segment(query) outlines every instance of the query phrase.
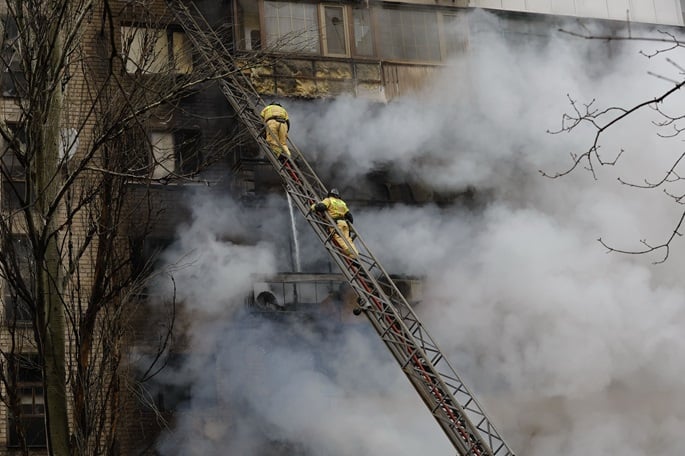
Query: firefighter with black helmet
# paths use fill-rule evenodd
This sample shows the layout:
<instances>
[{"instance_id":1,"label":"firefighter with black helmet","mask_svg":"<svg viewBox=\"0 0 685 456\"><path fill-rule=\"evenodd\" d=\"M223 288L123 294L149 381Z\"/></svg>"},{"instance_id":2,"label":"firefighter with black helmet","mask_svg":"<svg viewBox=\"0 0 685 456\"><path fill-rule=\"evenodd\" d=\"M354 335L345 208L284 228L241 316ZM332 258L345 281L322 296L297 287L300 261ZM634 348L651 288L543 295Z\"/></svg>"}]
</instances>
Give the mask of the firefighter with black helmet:
<instances>
[{"instance_id":1,"label":"firefighter with black helmet","mask_svg":"<svg viewBox=\"0 0 685 456\"><path fill-rule=\"evenodd\" d=\"M336 188L332 188L328 193L326 198L318 203L312 204L311 210L321 213L328 212L332 219L336 222L337 226L344 237L344 239L334 230L332 230L333 241L339 246L345 254L351 258L357 258L358 251L351 238L349 232L349 224L353 223L353 218L352 214L349 210L347 204L341 199L340 194Z\"/></svg>"},{"instance_id":2,"label":"firefighter with black helmet","mask_svg":"<svg viewBox=\"0 0 685 456\"><path fill-rule=\"evenodd\" d=\"M290 127L290 123L287 111L278 103L275 102L268 105L262 110L260 114L266 125L266 140L271 149L279 160L286 160L292 156L288 147L288 132Z\"/></svg>"}]
</instances>

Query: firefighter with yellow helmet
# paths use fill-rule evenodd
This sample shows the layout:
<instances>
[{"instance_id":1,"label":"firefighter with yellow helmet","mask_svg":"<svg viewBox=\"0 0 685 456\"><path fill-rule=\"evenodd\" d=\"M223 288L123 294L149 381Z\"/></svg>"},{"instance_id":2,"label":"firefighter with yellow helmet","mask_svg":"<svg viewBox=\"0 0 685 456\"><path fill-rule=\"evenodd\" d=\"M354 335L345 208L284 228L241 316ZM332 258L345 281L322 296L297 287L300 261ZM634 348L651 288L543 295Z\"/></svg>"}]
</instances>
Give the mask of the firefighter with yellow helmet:
<instances>
[{"instance_id":1,"label":"firefighter with yellow helmet","mask_svg":"<svg viewBox=\"0 0 685 456\"><path fill-rule=\"evenodd\" d=\"M292 156L288 147L288 134L290 123L287 111L278 103L271 103L264 108L260 114L266 125L266 140L271 149L279 160L286 160Z\"/></svg>"},{"instance_id":2,"label":"firefighter with yellow helmet","mask_svg":"<svg viewBox=\"0 0 685 456\"><path fill-rule=\"evenodd\" d=\"M336 222L337 226L344 236L344 240L335 230L332 230L333 241L339 246L346 255L352 258L357 258L358 251L351 238L349 232L349 224L353 223L353 217L346 204L341 198L337 189L333 188L328 193L327 197L318 203L312 204L311 210L321 213L328 212L332 219Z\"/></svg>"}]
</instances>

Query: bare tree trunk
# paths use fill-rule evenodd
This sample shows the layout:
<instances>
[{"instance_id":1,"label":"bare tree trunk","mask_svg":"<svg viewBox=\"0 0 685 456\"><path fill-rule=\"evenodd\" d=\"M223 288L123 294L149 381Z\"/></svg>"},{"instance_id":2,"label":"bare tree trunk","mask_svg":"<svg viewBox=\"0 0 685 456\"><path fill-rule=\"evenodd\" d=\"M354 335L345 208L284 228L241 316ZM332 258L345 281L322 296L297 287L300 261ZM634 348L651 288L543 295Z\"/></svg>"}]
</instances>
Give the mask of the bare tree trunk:
<instances>
[{"instance_id":1,"label":"bare tree trunk","mask_svg":"<svg viewBox=\"0 0 685 456\"><path fill-rule=\"evenodd\" d=\"M63 456L70 454L67 412L65 349L65 312L60 283L60 266L61 262L59 252L55 201L59 187L60 137L60 129L63 104L63 86L59 77L62 57L64 51L62 33L53 26L50 31L56 39L49 50L53 86L47 97L45 104L45 123L42 127L42 147L37 149L35 159L35 191L37 196L36 219L37 232L40 236L39 244L44 247L45 254L41 261L37 261L38 285L41 289L38 298L43 303L45 322L38 329L42 345L42 353L44 361L44 372L47 438L49 454Z\"/></svg>"}]
</instances>

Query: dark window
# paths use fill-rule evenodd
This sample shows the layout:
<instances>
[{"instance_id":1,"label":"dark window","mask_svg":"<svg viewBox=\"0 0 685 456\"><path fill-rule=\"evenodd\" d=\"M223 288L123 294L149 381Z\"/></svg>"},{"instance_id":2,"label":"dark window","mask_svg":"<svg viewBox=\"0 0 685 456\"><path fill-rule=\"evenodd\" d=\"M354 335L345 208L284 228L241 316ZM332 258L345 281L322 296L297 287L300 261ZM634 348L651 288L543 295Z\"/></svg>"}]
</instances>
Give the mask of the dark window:
<instances>
[{"instance_id":1,"label":"dark window","mask_svg":"<svg viewBox=\"0 0 685 456\"><path fill-rule=\"evenodd\" d=\"M149 397L155 397L157 410L163 413L171 413L178 410L185 403L191 398L191 384L187 381L178 376L172 381L164 376L145 377L140 384L145 390ZM176 353L169 353L165 366L164 373L173 377L175 372L178 372L182 367L188 363L187 355ZM143 372L138 371L138 377L142 376ZM205 394L214 394L214 392L205 391Z\"/></svg>"},{"instance_id":2,"label":"dark window","mask_svg":"<svg viewBox=\"0 0 685 456\"><path fill-rule=\"evenodd\" d=\"M22 355L15 358L14 369L8 372L10 379L16 379L16 391L20 408L16 412L10 411L8 422L8 447L20 447L22 433L28 447L46 447L45 410L43 391L42 375L37 355Z\"/></svg>"},{"instance_id":3,"label":"dark window","mask_svg":"<svg viewBox=\"0 0 685 456\"><path fill-rule=\"evenodd\" d=\"M26 201L27 195L27 186L24 180L2 178L2 183L2 207L6 210L17 210L23 207Z\"/></svg>"},{"instance_id":4,"label":"dark window","mask_svg":"<svg viewBox=\"0 0 685 456\"><path fill-rule=\"evenodd\" d=\"M249 32L250 36L250 49L254 50L258 50L261 49L261 35L260 30L252 30Z\"/></svg>"},{"instance_id":5,"label":"dark window","mask_svg":"<svg viewBox=\"0 0 685 456\"><path fill-rule=\"evenodd\" d=\"M162 266L162 261L161 254L174 240L166 237L157 237L150 236L143 238L130 238L131 258L132 272L133 276L140 280L141 287L139 293L140 295L145 296L149 295L149 290L147 284L145 283L152 272L158 269Z\"/></svg>"},{"instance_id":6,"label":"dark window","mask_svg":"<svg viewBox=\"0 0 685 456\"><path fill-rule=\"evenodd\" d=\"M26 84L26 80L22 70L21 57L21 43L16 22L12 17L6 16L2 18L2 45L0 49L2 71L0 74L0 82L3 96L8 97L16 97L20 96L24 89Z\"/></svg>"},{"instance_id":7,"label":"dark window","mask_svg":"<svg viewBox=\"0 0 685 456\"><path fill-rule=\"evenodd\" d=\"M6 273L9 279L4 285L3 301L4 300L6 322L10 324L29 324L32 320L31 303L30 298L31 288L31 251L29 241L27 237L23 235L13 235L10 239L9 245L5 246L5 251Z\"/></svg>"},{"instance_id":8,"label":"dark window","mask_svg":"<svg viewBox=\"0 0 685 456\"><path fill-rule=\"evenodd\" d=\"M32 320L32 316L29 304L22 296L15 292L14 293L10 292L5 294L6 317L8 322L20 324L29 324Z\"/></svg>"},{"instance_id":9,"label":"dark window","mask_svg":"<svg viewBox=\"0 0 685 456\"><path fill-rule=\"evenodd\" d=\"M175 133L174 138L177 165L177 169L180 174L187 175L197 173L200 169L202 162L202 158L200 150L200 135L198 131L190 130L180 130Z\"/></svg>"},{"instance_id":10,"label":"dark window","mask_svg":"<svg viewBox=\"0 0 685 456\"><path fill-rule=\"evenodd\" d=\"M13 135L13 141L3 141L4 146L0 154L0 166L2 166L4 172L2 178L2 208L8 210L14 210L22 208L27 202L27 189L24 162L20 159L25 152L22 150L26 143L26 134L15 125L9 125L9 128Z\"/></svg>"}]
</instances>

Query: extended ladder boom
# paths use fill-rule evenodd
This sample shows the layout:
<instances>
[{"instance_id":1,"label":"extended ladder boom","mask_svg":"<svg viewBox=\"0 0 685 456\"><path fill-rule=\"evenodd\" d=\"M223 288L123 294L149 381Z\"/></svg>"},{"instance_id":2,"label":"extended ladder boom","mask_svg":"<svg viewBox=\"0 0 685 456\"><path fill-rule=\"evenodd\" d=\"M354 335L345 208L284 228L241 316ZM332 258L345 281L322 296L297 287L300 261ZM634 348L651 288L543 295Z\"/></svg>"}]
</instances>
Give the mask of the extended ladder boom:
<instances>
[{"instance_id":1,"label":"extended ladder boom","mask_svg":"<svg viewBox=\"0 0 685 456\"><path fill-rule=\"evenodd\" d=\"M276 159L265 140L265 126L259 114L264 104L253 86L231 54L194 4L188 6L179 0L172 0L170 4L176 16L204 63L221 75L220 86L223 93L265 155L275 168L283 181L285 189L364 304L367 317L459 454L463 456L514 456L512 452L499 435L472 394L463 383L423 326L388 274L353 227L350 229L357 235L355 242L360 256L354 262L342 253L332 240L332 232L340 233L335 222L328 216L321 216L310 210L311 204L317 202L327 194L327 190L295 145L289 144L293 159L284 164Z\"/></svg>"}]
</instances>

